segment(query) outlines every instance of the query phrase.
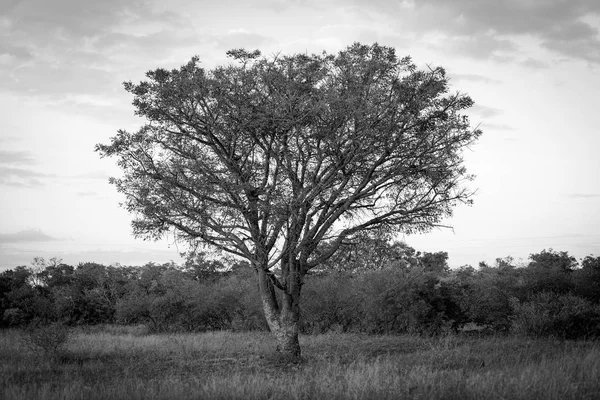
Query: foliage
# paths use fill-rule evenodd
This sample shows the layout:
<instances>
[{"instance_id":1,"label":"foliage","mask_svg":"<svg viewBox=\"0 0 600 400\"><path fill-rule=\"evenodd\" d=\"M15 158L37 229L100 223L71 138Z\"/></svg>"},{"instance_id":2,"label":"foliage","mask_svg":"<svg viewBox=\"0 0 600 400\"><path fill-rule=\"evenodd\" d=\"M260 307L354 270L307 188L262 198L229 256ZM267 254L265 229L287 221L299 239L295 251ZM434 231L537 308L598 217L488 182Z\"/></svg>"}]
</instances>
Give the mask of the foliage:
<instances>
[{"instance_id":1,"label":"foliage","mask_svg":"<svg viewBox=\"0 0 600 400\"><path fill-rule=\"evenodd\" d=\"M407 268L418 264L417 253L413 248L404 243L390 240L390 235L380 232L360 232L353 240L349 240L343 243L338 251L333 254L333 256L323 262L315 271L335 271L352 272L352 273L393 268Z\"/></svg>"},{"instance_id":2,"label":"foliage","mask_svg":"<svg viewBox=\"0 0 600 400\"><path fill-rule=\"evenodd\" d=\"M213 281L219 278L227 269L223 263L219 260L213 259L209 259L206 252L198 251L194 252L182 253L186 260L182 267L186 271L188 272L193 279L200 281Z\"/></svg>"},{"instance_id":3,"label":"foliage","mask_svg":"<svg viewBox=\"0 0 600 400\"><path fill-rule=\"evenodd\" d=\"M358 232L380 226L396 231L426 230L450 213L454 203L467 200L470 193L459 184L469 177L461 163L460 151L480 135L460 112L473 104L472 100L464 94L448 94L448 80L442 67L420 72L409 58L398 59L393 48L355 44L337 54L279 56L269 59L239 49L228 53L237 63L207 71L199 67L198 57L176 70L158 69L147 73L148 80L137 84L126 82L125 89L133 95L137 114L149 121L136 133L122 131L107 145L97 145L102 156L114 156L125 173L123 178L111 180L127 198L126 209L140 213L133 223L136 234L153 238L174 227L180 240L202 241L255 262L257 252L264 251L272 260L276 251L294 251L294 256L309 260L325 237L336 237L337 245ZM336 233L334 224L343 217L350 225ZM278 238L287 238L284 248L275 247ZM319 257L305 266L309 268L328 257Z\"/></svg>"},{"instance_id":4,"label":"foliage","mask_svg":"<svg viewBox=\"0 0 600 400\"><path fill-rule=\"evenodd\" d=\"M465 312L468 320L496 331L508 332L512 311L510 303L511 298L522 298L522 270L515 268L512 258L497 258L494 267L481 263L479 270L467 269L458 270L453 275L452 279L461 292L459 296L461 307Z\"/></svg>"},{"instance_id":5,"label":"foliage","mask_svg":"<svg viewBox=\"0 0 600 400\"><path fill-rule=\"evenodd\" d=\"M559 252L549 249L536 254L530 254L531 261L527 267L525 277L528 293L532 295L539 292L546 291L550 291L558 293L569 293L573 288L573 273L577 264L577 260L566 252Z\"/></svg>"},{"instance_id":6,"label":"foliage","mask_svg":"<svg viewBox=\"0 0 600 400\"><path fill-rule=\"evenodd\" d=\"M26 346L35 351L42 351L43 354L51 358L55 358L63 353L69 341L70 335L70 331L67 326L59 322L45 323L39 320L31 323L29 327L25 331L21 339Z\"/></svg>"},{"instance_id":7,"label":"foliage","mask_svg":"<svg viewBox=\"0 0 600 400\"><path fill-rule=\"evenodd\" d=\"M542 292L535 295L526 302L520 302L513 298L511 302L514 314L512 318L512 329L513 333L536 337L553 336L565 339L596 338L600 337L600 305L592 303L580 297L569 294L560 294L549 292Z\"/></svg>"},{"instance_id":8,"label":"foliage","mask_svg":"<svg viewBox=\"0 0 600 400\"><path fill-rule=\"evenodd\" d=\"M572 278L575 293L597 304L600 304L600 257L587 256L582 261L580 270L574 271Z\"/></svg>"},{"instance_id":9,"label":"foliage","mask_svg":"<svg viewBox=\"0 0 600 400\"><path fill-rule=\"evenodd\" d=\"M195 247L200 244L246 259L255 270L267 322L283 347L299 356L298 333L301 288L306 274L332 256L344 244L358 240L364 232L423 232L439 225L458 203L470 203L471 192L463 183L472 179L463 165L462 150L476 141L482 132L471 128L468 117L462 113L474 103L464 93L449 94L449 81L443 68L418 69L409 57L398 59L393 48L356 43L337 53L278 55L268 58L239 48L228 53L235 63L208 71L200 67L198 56L178 69L148 71L147 80L136 84L126 81L125 88L134 98L135 113L147 121L137 132L120 131L108 144L98 144L96 150L104 157L115 157L124 176L110 180L125 197L124 207L136 216L132 224L136 236L157 239L173 231L175 239Z\"/></svg>"},{"instance_id":10,"label":"foliage","mask_svg":"<svg viewBox=\"0 0 600 400\"><path fill-rule=\"evenodd\" d=\"M387 273L370 273L365 276L362 301L362 330L372 333L408 333L429 335L444 333L456 328L462 319L461 312L449 286L435 274L418 269L406 271L387 271Z\"/></svg>"},{"instance_id":11,"label":"foliage","mask_svg":"<svg viewBox=\"0 0 600 400\"><path fill-rule=\"evenodd\" d=\"M301 327L302 332L314 334L330 332L345 332L358 331L357 326L362 315L358 312L361 300L360 293L357 288L361 282L357 282L360 278L346 272L336 272L307 277L306 284L303 290L305 298L303 302L301 311L303 316Z\"/></svg>"},{"instance_id":12,"label":"foliage","mask_svg":"<svg viewBox=\"0 0 600 400\"><path fill-rule=\"evenodd\" d=\"M558 252L550 249L548 250L543 250L539 253L530 255L531 263L529 264L529 268L536 269L557 270L566 271L573 271L577 264L577 260L566 252Z\"/></svg>"},{"instance_id":13,"label":"foliage","mask_svg":"<svg viewBox=\"0 0 600 400\"><path fill-rule=\"evenodd\" d=\"M304 318L302 326L303 331L309 333L322 333L331 331L344 332L363 332L379 334L406 333L433 335L455 330L465 319L458 303L452 286L436 274L417 268L409 270L403 269L390 269L371 271L359 274L336 272L308 279L304 290L307 295L302 307Z\"/></svg>"},{"instance_id":14,"label":"foliage","mask_svg":"<svg viewBox=\"0 0 600 400\"><path fill-rule=\"evenodd\" d=\"M596 337L597 309L600 305L598 259L590 256L568 269L551 265L569 265L562 261L572 259L567 253L543 251L544 257L555 254L561 262L541 263L538 256L535 263L518 264L510 257L498 258L492 266L482 263L477 269L467 266L452 270L446 269L446 252L421 253L404 244L373 237L365 244L379 248L385 256L376 267L368 257L362 266L356 255L369 255L361 243L341 248L352 254L336 256L330 260L352 260L354 266L347 268L332 262L325 268L311 271L304 282L299 330L304 333L351 332L357 333L438 335L458 330L465 324L496 332L567 338ZM247 331L267 329L254 279L257 272L233 260L207 259L202 254L183 265L149 263L139 267L109 266L85 262L75 268L61 263L54 263L36 272L30 267L20 267L0 273L0 303L3 327L26 327L36 320L45 323L60 322L70 326L91 326L117 322L121 324L147 324L149 332L193 332L215 330ZM568 285L558 284L550 279L563 279Z\"/></svg>"},{"instance_id":15,"label":"foliage","mask_svg":"<svg viewBox=\"0 0 600 400\"><path fill-rule=\"evenodd\" d=\"M132 323L143 322L148 323L152 332L182 332L229 329L240 330L264 329L264 318L260 310L260 304L256 290L251 290L252 284L248 274L223 274L218 280L214 278L201 282L195 276L179 269L150 265L140 276L138 281L131 282L128 293L117 302L116 309L117 322Z\"/></svg>"}]
</instances>

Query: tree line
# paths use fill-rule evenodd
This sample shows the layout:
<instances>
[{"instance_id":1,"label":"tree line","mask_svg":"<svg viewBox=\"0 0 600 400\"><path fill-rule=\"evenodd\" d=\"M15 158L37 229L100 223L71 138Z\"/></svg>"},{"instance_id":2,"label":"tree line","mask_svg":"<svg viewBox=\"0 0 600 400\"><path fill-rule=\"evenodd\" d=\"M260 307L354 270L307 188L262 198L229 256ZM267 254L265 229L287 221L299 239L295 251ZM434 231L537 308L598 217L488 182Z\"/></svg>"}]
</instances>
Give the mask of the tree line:
<instances>
[{"instance_id":1,"label":"tree line","mask_svg":"<svg viewBox=\"0 0 600 400\"><path fill-rule=\"evenodd\" d=\"M600 257L587 256L579 262L566 252L546 250L531 255L527 261L518 265L512 257L498 258L492 266L482 261L476 268L467 265L457 269L449 269L447 252L419 252L404 243L364 237L362 241L345 247L318 269L308 275L303 288L300 331L309 334L332 332L357 332L373 334L404 334L436 335L469 330L542 337L551 336L569 339L600 337ZM142 266L105 265L89 262L71 266L56 258L48 260L36 258L30 267L20 266L0 273L0 324L1 328L22 327L41 322L60 322L70 326L105 324L145 324L150 332L194 332L212 330L268 330L253 270L243 261L209 258L203 253L189 255L182 265L149 263Z\"/></svg>"}]
</instances>

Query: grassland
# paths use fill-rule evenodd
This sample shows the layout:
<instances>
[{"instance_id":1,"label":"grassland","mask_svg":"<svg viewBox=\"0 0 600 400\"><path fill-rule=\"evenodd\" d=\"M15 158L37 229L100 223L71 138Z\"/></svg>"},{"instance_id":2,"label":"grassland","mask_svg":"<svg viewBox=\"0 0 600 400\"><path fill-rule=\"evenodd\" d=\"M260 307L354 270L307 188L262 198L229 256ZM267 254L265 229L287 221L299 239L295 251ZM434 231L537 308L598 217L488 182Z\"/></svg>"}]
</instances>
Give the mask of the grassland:
<instances>
[{"instance_id":1,"label":"grassland","mask_svg":"<svg viewBox=\"0 0 600 400\"><path fill-rule=\"evenodd\" d=\"M331 334L302 337L303 359L300 363L276 357L270 334L218 332L195 334L147 335L135 329L105 327L101 329L75 331L62 353L51 356L31 350L20 339L23 331L11 330L0 332L0 398L4 400L17 399L226 399L474 399L600 399L600 342L568 342L507 337L464 337L424 338L404 336L373 336L346 334Z\"/></svg>"}]
</instances>

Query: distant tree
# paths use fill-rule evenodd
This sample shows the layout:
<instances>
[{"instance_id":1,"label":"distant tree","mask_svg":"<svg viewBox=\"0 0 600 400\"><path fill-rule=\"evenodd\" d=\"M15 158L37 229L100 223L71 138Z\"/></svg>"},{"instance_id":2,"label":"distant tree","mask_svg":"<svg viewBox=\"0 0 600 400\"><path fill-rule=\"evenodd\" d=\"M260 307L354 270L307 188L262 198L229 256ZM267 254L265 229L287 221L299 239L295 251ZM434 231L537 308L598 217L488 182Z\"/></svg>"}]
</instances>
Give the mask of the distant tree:
<instances>
[{"instance_id":1,"label":"distant tree","mask_svg":"<svg viewBox=\"0 0 600 400\"><path fill-rule=\"evenodd\" d=\"M58 257L53 257L47 260L42 257L35 257L31 263L32 267L31 282L34 286L45 286L44 277L47 268L56 269L60 269L59 267L62 263L62 259Z\"/></svg>"},{"instance_id":2,"label":"distant tree","mask_svg":"<svg viewBox=\"0 0 600 400\"><path fill-rule=\"evenodd\" d=\"M25 266L19 266L11 270L7 270L0 273L0 288L2 288L2 293L5 293L13 289L15 289L28 284L28 283L33 272L31 269Z\"/></svg>"},{"instance_id":3,"label":"distant tree","mask_svg":"<svg viewBox=\"0 0 600 400\"><path fill-rule=\"evenodd\" d=\"M19 324L24 317L24 313L18 307L14 302L15 292L31 289L28 283L33 272L31 269L25 266L19 266L12 270L7 270L0 273L0 326L6 326ZM29 290L32 296L36 293L32 290Z\"/></svg>"},{"instance_id":4,"label":"distant tree","mask_svg":"<svg viewBox=\"0 0 600 400\"><path fill-rule=\"evenodd\" d=\"M581 263L582 270L592 273L600 273L600 256L596 257L592 256L594 255L589 255L584 258Z\"/></svg>"},{"instance_id":5,"label":"distant tree","mask_svg":"<svg viewBox=\"0 0 600 400\"><path fill-rule=\"evenodd\" d=\"M409 58L398 59L393 48L355 44L336 54L261 57L259 51L232 50L227 53L236 63L207 71L200 67L197 56L178 70L157 69L147 73L148 80L137 84L125 82L125 89L134 96L135 113L149 121L137 132L120 131L108 144L98 144L96 150L104 157L115 156L125 175L110 180L125 197L124 207L137 217L132 223L135 235L155 239L174 231L176 240L194 245L199 242L248 260L255 271L266 319L277 341L279 350L293 356L299 356L300 293L306 273L333 255L340 246L365 231L422 232L439 225L458 203L470 202L471 192L462 185L471 178L463 165L461 152L481 135L461 112L474 104L464 93L449 94L448 79L443 68L417 69Z\"/></svg>"},{"instance_id":6,"label":"distant tree","mask_svg":"<svg viewBox=\"0 0 600 400\"><path fill-rule=\"evenodd\" d=\"M57 267L49 266L40 276L44 277L48 289L51 293L58 318L64 322L72 325L77 324L92 324L113 322L116 302L111 298L107 267L101 264L90 262L78 264L77 269L61 264Z\"/></svg>"},{"instance_id":7,"label":"distant tree","mask_svg":"<svg viewBox=\"0 0 600 400\"><path fill-rule=\"evenodd\" d=\"M443 274L449 272L448 259L448 253L441 251L433 253L425 252L421 255L420 252L417 257L419 264L424 270L428 272L432 272L438 274Z\"/></svg>"},{"instance_id":8,"label":"distant tree","mask_svg":"<svg viewBox=\"0 0 600 400\"><path fill-rule=\"evenodd\" d=\"M461 305L470 321L483 325L497 331L507 331L510 326L510 319L512 315L511 299L519 299L523 297L522 278L522 269L515 268L512 257L496 258L495 264L491 266L484 262L479 263L479 269L464 268L453 273L457 279L458 288L462 292Z\"/></svg>"},{"instance_id":9,"label":"distant tree","mask_svg":"<svg viewBox=\"0 0 600 400\"><path fill-rule=\"evenodd\" d=\"M573 279L575 282L576 290L576 294L596 303L600 303L600 257L595 257L591 255L585 257L581 262L581 269L574 272Z\"/></svg>"},{"instance_id":10,"label":"distant tree","mask_svg":"<svg viewBox=\"0 0 600 400\"><path fill-rule=\"evenodd\" d=\"M573 289L572 278L572 273L578 265L577 260L566 252L561 252L551 249L547 250L543 250L539 253L531 254L529 259L531 260L526 269L526 276L528 283L528 291L532 294L544 291L549 292L562 293L566 293Z\"/></svg>"},{"instance_id":11,"label":"distant tree","mask_svg":"<svg viewBox=\"0 0 600 400\"><path fill-rule=\"evenodd\" d=\"M391 243L389 235L378 232L374 233L370 232L360 232L350 240L345 241L331 257L323 262L317 269L321 271L331 271L362 272L372 270L378 270L388 268L405 268L411 266L417 265L416 251L405 243L396 241ZM326 251L328 247L324 247L320 251Z\"/></svg>"},{"instance_id":12,"label":"distant tree","mask_svg":"<svg viewBox=\"0 0 600 400\"><path fill-rule=\"evenodd\" d=\"M26 325L35 319L44 320L51 320L55 319L55 312L49 294L49 290L42 282L39 269L35 272L33 268L23 266L19 266L13 270L4 271L0 276L0 304L2 307L2 322L4 325L15 326Z\"/></svg>"},{"instance_id":13,"label":"distant tree","mask_svg":"<svg viewBox=\"0 0 600 400\"><path fill-rule=\"evenodd\" d=\"M513 298L512 305L514 312L511 329L514 333L535 337L554 336L566 339L592 339L600 337L600 305L591 303L587 300L572 294L561 294L549 292L539 292L525 302L520 302Z\"/></svg>"},{"instance_id":14,"label":"distant tree","mask_svg":"<svg viewBox=\"0 0 600 400\"><path fill-rule=\"evenodd\" d=\"M208 281L217 279L225 273L226 268L220 260L211 259L207 257L207 252L198 251L191 252L182 254L186 259L183 265L183 269L189 273L195 280L202 281Z\"/></svg>"},{"instance_id":15,"label":"distant tree","mask_svg":"<svg viewBox=\"0 0 600 400\"><path fill-rule=\"evenodd\" d=\"M568 252L559 252L552 249L547 250L543 249L540 253L532 254L530 256L531 261L528 267L531 268L549 270L554 270L568 272L574 271L578 264L576 258L569 255Z\"/></svg>"},{"instance_id":16,"label":"distant tree","mask_svg":"<svg viewBox=\"0 0 600 400\"><path fill-rule=\"evenodd\" d=\"M465 265L459 267L459 268L454 270L453 273L459 280L464 281L473 277L476 272L475 268L474 268L470 265Z\"/></svg>"},{"instance_id":17,"label":"distant tree","mask_svg":"<svg viewBox=\"0 0 600 400\"><path fill-rule=\"evenodd\" d=\"M509 272L514 270L517 266L515 261L513 257L511 256L506 256L508 257L500 258L496 258L495 262L495 266L499 271L504 272Z\"/></svg>"},{"instance_id":18,"label":"distant tree","mask_svg":"<svg viewBox=\"0 0 600 400\"><path fill-rule=\"evenodd\" d=\"M50 288L58 287L63 286L67 286L71 284L74 278L74 269L72 265L61 263L57 265L49 265L42 271L38 275L39 280Z\"/></svg>"}]
</instances>

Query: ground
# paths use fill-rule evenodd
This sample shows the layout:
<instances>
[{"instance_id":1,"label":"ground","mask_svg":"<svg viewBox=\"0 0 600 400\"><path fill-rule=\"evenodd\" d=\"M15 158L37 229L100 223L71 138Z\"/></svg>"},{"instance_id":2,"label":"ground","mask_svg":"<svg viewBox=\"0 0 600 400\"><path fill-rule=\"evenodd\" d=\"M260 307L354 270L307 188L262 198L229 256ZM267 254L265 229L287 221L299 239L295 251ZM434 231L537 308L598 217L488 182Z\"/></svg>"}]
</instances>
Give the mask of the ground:
<instances>
[{"instance_id":1,"label":"ground","mask_svg":"<svg viewBox=\"0 0 600 400\"><path fill-rule=\"evenodd\" d=\"M0 331L0 399L180 399L203 398L230 399L394 399L403 398L426 399L600 399L600 343L588 341L535 340L511 337L448 336L440 338L426 338L407 336L374 336L351 334L330 334L300 337L304 357L299 363L276 356L274 342L268 333L213 332L192 334L147 335L140 328L108 327L75 330L62 352L42 353L21 340L25 332L17 330Z\"/></svg>"}]
</instances>

